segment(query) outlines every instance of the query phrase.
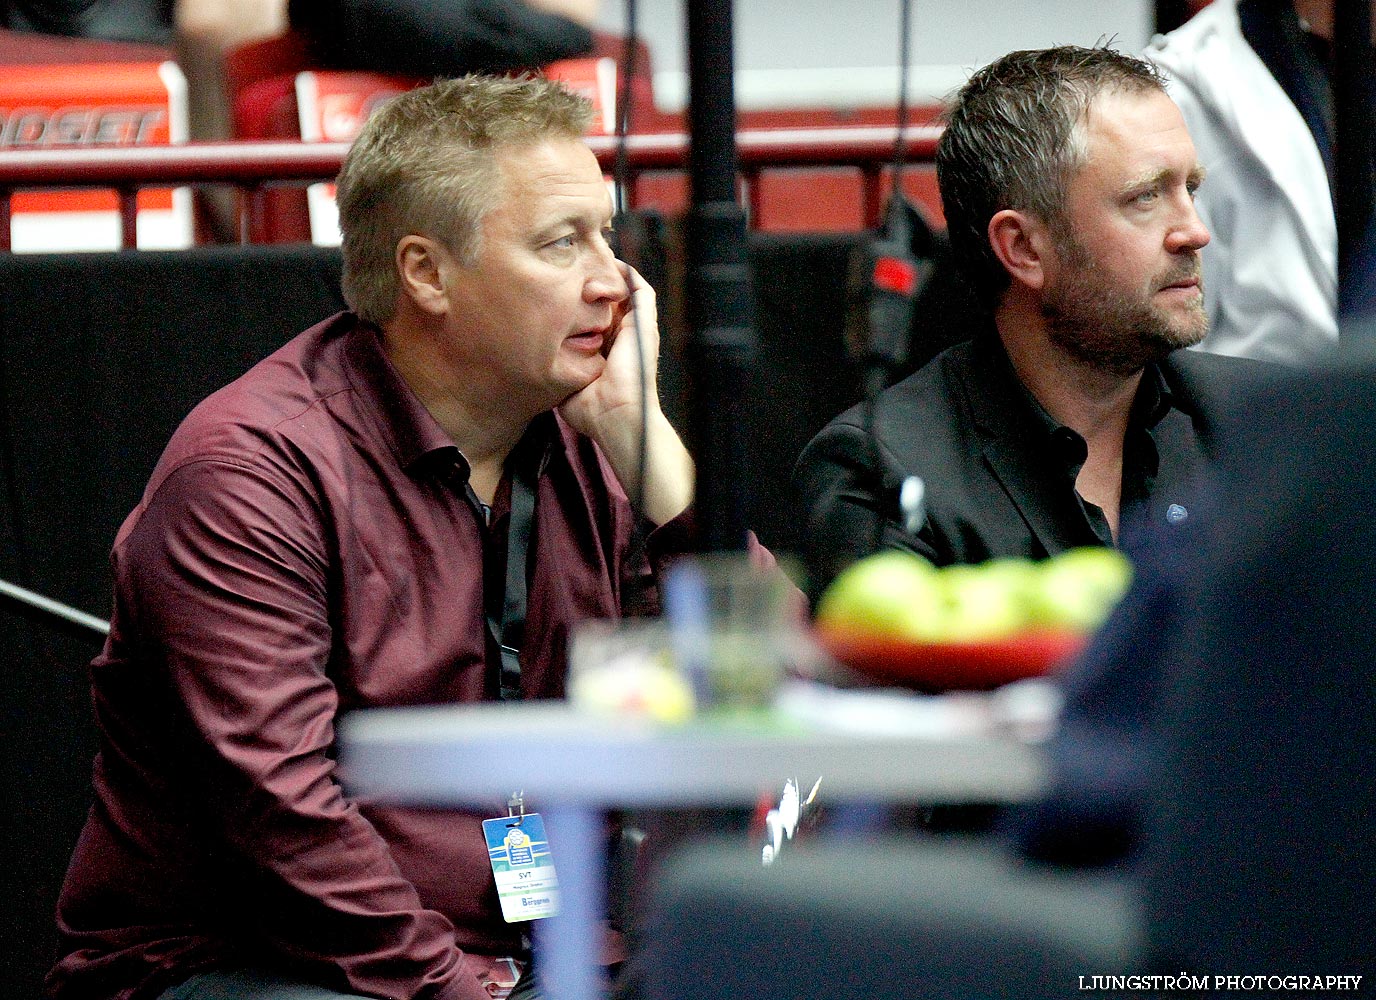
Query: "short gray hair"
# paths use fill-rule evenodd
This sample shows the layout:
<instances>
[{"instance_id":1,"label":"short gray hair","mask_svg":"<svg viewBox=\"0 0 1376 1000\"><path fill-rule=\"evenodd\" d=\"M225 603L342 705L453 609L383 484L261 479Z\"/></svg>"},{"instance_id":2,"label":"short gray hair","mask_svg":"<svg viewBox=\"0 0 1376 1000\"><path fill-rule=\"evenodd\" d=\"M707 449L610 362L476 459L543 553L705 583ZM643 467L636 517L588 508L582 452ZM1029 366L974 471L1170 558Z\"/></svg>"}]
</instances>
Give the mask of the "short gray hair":
<instances>
[{"instance_id":1,"label":"short gray hair","mask_svg":"<svg viewBox=\"0 0 1376 1000\"><path fill-rule=\"evenodd\" d=\"M338 177L337 200L343 243L343 294L350 307L364 320L381 326L394 315L399 286L394 254L400 239L411 234L431 236L449 247L463 263L473 263L480 249L480 220L496 203L498 180L495 147L533 145L549 139L582 139L594 114L588 101L555 82L533 76L505 77L470 75L415 89L388 100L365 124L346 157Z\"/></svg>"},{"instance_id":2,"label":"short gray hair","mask_svg":"<svg viewBox=\"0 0 1376 1000\"><path fill-rule=\"evenodd\" d=\"M991 247L987 232L990 219L1004 209L1028 211L1053 227L1063 222L1065 190L1086 156L1083 125L1093 99L1106 91L1165 91L1164 79L1155 65L1103 45L1090 48L1070 46L1012 52L977 71L953 98L945 114L946 127L939 141L936 160L938 181L954 257L980 300L991 309L1011 282L1009 276Z\"/></svg>"}]
</instances>

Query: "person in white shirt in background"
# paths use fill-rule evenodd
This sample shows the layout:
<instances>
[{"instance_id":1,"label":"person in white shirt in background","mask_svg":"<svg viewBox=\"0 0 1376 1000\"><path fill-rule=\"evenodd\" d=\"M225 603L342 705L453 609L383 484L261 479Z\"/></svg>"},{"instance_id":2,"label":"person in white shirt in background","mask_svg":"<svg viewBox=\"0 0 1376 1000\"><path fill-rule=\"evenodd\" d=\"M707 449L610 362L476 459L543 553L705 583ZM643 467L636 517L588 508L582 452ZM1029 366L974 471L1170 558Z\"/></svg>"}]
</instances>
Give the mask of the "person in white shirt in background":
<instances>
[{"instance_id":1,"label":"person in white shirt in background","mask_svg":"<svg viewBox=\"0 0 1376 1000\"><path fill-rule=\"evenodd\" d=\"M1214 0L1186 24L1152 41L1145 54L1170 74L1170 95L1181 110L1209 178L1198 199L1198 211L1214 238L1201 256L1211 330L1200 349L1296 365L1318 361L1337 341L1337 236L1332 189L1332 100L1328 85L1333 23L1332 0Z\"/></svg>"}]
</instances>

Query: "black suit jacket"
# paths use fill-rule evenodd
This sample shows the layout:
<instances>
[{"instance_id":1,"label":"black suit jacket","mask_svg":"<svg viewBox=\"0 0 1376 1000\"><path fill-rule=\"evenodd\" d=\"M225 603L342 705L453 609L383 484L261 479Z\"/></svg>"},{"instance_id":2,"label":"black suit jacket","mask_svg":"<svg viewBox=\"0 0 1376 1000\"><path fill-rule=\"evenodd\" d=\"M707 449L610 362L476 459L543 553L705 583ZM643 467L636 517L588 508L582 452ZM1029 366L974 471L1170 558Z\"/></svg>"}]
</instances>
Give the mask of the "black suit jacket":
<instances>
[{"instance_id":1,"label":"black suit jacket","mask_svg":"<svg viewBox=\"0 0 1376 1000\"><path fill-rule=\"evenodd\" d=\"M804 529L804 550L814 595L848 563L882 545L912 550L940 565L981 562L996 557L1044 558L1075 546L1104 544L1078 499L1059 448L1071 447L1017 378L993 328L943 352L916 373L882 393L876 406L873 435L866 430L864 406L855 406L829 423L804 450L795 468L794 483ZM1145 373L1124 463L1144 470L1140 497L1124 497L1123 522L1181 523L1189 517L1195 483L1210 461L1212 416L1267 366L1256 362L1181 350ZM926 520L915 534L904 530L898 504L898 487L910 475L920 476L925 486Z\"/></svg>"}]
</instances>

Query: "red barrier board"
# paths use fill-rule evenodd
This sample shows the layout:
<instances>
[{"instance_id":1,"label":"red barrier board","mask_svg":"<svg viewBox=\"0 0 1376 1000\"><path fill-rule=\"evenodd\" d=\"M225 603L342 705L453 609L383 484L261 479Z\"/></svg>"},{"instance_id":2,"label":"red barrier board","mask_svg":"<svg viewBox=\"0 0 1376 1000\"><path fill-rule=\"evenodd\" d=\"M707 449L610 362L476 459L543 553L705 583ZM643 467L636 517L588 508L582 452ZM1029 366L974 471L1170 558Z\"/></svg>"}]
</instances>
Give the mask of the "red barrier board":
<instances>
[{"instance_id":1,"label":"red barrier board","mask_svg":"<svg viewBox=\"0 0 1376 1000\"><path fill-rule=\"evenodd\" d=\"M11 65L0 76L0 149L47 149L166 144L185 141L187 132L186 89L184 76L174 63L106 63ZM114 249L120 245L118 203L112 191L80 189L16 193L12 202L12 248L39 251ZM138 240L140 247L189 247L193 236L189 191L150 190L139 193Z\"/></svg>"}]
</instances>

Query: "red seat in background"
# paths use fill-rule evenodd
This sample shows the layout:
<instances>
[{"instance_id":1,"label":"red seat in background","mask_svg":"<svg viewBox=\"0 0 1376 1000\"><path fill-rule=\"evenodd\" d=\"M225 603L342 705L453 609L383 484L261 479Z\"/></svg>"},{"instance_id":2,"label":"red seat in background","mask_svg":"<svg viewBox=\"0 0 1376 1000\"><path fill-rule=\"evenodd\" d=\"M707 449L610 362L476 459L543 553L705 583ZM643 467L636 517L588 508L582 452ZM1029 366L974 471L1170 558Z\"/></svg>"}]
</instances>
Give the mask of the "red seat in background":
<instances>
[{"instance_id":1,"label":"red seat in background","mask_svg":"<svg viewBox=\"0 0 1376 1000\"><path fill-rule=\"evenodd\" d=\"M232 138L246 140L302 139L301 116L296 87L298 73L321 70L312 60L304 38L290 30L279 36L246 44L227 54L224 72L231 110ZM282 186L265 192L264 228L259 242L311 241L310 219L305 191ZM637 44L632 92L634 127L643 131L677 129L678 120L659 115L654 109L650 52L643 42ZM350 73L352 85L375 89L362 99L365 106L373 100L427 82L414 77L369 73ZM614 35L594 32L594 49L586 59L612 58L620 65L625 53L624 39Z\"/></svg>"}]
</instances>

